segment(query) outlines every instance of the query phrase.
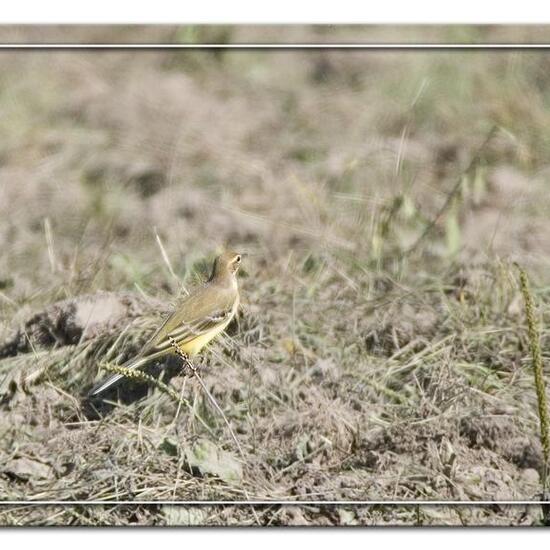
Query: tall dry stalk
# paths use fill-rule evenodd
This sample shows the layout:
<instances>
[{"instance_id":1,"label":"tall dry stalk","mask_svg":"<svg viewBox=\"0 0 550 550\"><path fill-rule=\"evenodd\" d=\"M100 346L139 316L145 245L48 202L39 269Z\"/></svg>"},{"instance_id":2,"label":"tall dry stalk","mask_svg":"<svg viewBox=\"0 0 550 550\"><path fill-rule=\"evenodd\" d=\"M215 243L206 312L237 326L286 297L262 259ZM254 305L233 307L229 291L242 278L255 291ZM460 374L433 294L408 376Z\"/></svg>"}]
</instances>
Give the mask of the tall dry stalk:
<instances>
[{"instance_id":1,"label":"tall dry stalk","mask_svg":"<svg viewBox=\"0 0 550 550\"><path fill-rule=\"evenodd\" d=\"M540 439L543 451L544 465L542 475L543 500L546 500L547 475L548 460L550 455L550 449L549 428L550 424L546 394L546 387L544 377L542 356L540 344L540 330L530 289L528 277L526 272L519 264L515 264L519 271L520 277L520 285L523 296L528 327L528 335L531 352L538 406L538 411L540 426Z\"/></svg>"}]
</instances>

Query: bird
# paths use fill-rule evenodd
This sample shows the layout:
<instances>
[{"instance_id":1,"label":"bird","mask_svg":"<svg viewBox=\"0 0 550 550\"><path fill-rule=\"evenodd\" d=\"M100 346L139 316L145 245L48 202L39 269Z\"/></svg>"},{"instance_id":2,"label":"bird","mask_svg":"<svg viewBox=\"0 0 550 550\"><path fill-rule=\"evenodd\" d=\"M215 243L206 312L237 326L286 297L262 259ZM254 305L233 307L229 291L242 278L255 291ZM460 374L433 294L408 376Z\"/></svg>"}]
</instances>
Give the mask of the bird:
<instances>
[{"instance_id":1,"label":"bird","mask_svg":"<svg viewBox=\"0 0 550 550\"><path fill-rule=\"evenodd\" d=\"M226 328L237 312L240 301L237 273L241 265L243 254L227 250L215 259L210 277L206 283L184 298L178 306L165 320L145 345L137 356L124 363L122 367L132 370L140 368L152 361L174 352L174 341L177 345L179 350L191 358L199 353L201 349ZM124 376L120 374L113 374L98 384L88 393L88 397L96 397L120 383Z\"/></svg>"}]
</instances>

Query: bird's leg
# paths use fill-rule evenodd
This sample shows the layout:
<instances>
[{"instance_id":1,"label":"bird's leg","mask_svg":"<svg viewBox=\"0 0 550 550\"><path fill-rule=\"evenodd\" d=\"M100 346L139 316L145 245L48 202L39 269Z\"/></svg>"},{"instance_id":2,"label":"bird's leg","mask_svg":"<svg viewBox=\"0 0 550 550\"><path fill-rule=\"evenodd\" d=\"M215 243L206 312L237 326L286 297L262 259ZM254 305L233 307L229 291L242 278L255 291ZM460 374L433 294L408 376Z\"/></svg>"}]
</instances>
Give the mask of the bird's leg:
<instances>
[{"instance_id":1,"label":"bird's leg","mask_svg":"<svg viewBox=\"0 0 550 550\"><path fill-rule=\"evenodd\" d=\"M184 371L186 367L190 369L193 374L197 374L197 369L190 360L188 354L184 352L174 338L168 337L171 344L176 354L182 359Z\"/></svg>"}]
</instances>

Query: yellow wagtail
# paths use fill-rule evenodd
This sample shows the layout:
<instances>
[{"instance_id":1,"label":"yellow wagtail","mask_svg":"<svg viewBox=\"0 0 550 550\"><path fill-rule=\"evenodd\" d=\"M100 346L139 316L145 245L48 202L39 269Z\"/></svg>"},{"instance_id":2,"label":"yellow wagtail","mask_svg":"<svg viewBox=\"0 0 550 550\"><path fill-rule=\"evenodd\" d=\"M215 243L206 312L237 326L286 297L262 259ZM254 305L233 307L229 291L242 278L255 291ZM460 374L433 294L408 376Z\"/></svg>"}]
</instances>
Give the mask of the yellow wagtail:
<instances>
[{"instance_id":1,"label":"yellow wagtail","mask_svg":"<svg viewBox=\"0 0 550 550\"><path fill-rule=\"evenodd\" d=\"M172 341L175 341L182 352L193 357L211 340L225 329L237 311L240 299L236 274L240 266L242 255L234 252L226 252L216 258L210 279L201 287L185 298L179 306L164 322L149 341L145 345L138 356L121 365L127 369L137 369L149 362L173 352ZM90 390L89 396L97 396L120 381L124 376L120 374L114 374Z\"/></svg>"}]
</instances>

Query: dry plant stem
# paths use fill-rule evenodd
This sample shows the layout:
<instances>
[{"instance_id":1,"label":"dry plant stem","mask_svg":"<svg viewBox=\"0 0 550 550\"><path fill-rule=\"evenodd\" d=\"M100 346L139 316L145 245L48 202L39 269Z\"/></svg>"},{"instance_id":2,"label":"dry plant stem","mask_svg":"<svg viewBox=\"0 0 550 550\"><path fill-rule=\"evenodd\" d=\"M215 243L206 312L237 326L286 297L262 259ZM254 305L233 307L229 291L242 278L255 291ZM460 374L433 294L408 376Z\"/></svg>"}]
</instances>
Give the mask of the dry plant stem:
<instances>
[{"instance_id":1,"label":"dry plant stem","mask_svg":"<svg viewBox=\"0 0 550 550\"><path fill-rule=\"evenodd\" d=\"M243 461L243 463L246 463L244 453L230 425L228 420L223 411L207 388L199 374L197 369L190 360L188 355L184 352L183 352L178 344L173 338L169 337L170 342L177 355L182 359L184 368L188 367L196 378L212 404L220 414L228 428L232 438L236 445ZM258 525L260 525L260 521L255 509L252 505L251 510ZM244 487L243 490L246 498L250 500L248 493Z\"/></svg>"},{"instance_id":2,"label":"dry plant stem","mask_svg":"<svg viewBox=\"0 0 550 550\"><path fill-rule=\"evenodd\" d=\"M180 396L180 395L167 385L153 377L141 371L129 369L121 366L111 365L107 363L103 363L101 366L107 371L122 375L127 378L144 382L150 383L155 386L161 391L165 393L177 402L186 406L192 412L193 408L189 402ZM205 421L200 416L195 415L199 421L208 431L212 436L213 434L211 429Z\"/></svg>"},{"instance_id":3,"label":"dry plant stem","mask_svg":"<svg viewBox=\"0 0 550 550\"><path fill-rule=\"evenodd\" d=\"M550 454L550 448L549 427L550 425L546 395L546 390L543 371L543 364L540 343L540 334L539 325L536 318L535 311L527 275L524 269L516 263L520 276L520 285L524 300L528 329L528 334L531 351L535 382L538 406L538 411L540 423L540 438L543 450L544 462L544 466L542 483L543 487L543 500L546 500L547 476L548 461Z\"/></svg>"},{"instance_id":4,"label":"dry plant stem","mask_svg":"<svg viewBox=\"0 0 550 550\"><path fill-rule=\"evenodd\" d=\"M460 190L462 186L463 176L471 171L476 164L480 161L483 152L495 134L498 126L493 126L487 135L487 136L470 161L467 167L462 171L457 179L455 184L448 195L444 203L436 215L420 236L404 254L405 256L409 255L417 249L420 244L428 235L439 221L441 217L451 204L453 200Z\"/></svg>"},{"instance_id":5,"label":"dry plant stem","mask_svg":"<svg viewBox=\"0 0 550 550\"><path fill-rule=\"evenodd\" d=\"M234 433L228 420L223 411L207 388L199 374L197 369L191 362L187 354L183 352L176 341L170 337L169 340L177 355L182 359L184 367L188 367L198 381L210 401L221 416L226 424L243 460L243 462L246 462L243 451Z\"/></svg>"}]
</instances>

